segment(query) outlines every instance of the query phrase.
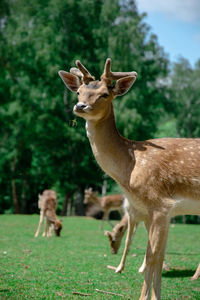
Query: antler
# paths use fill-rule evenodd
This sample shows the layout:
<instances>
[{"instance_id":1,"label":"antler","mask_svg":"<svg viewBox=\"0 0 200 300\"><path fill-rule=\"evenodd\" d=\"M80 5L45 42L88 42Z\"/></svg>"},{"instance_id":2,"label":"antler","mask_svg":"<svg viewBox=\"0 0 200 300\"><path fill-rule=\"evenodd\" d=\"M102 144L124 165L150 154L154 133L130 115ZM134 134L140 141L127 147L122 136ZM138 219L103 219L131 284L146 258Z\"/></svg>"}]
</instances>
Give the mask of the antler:
<instances>
[{"instance_id":1,"label":"antler","mask_svg":"<svg viewBox=\"0 0 200 300\"><path fill-rule=\"evenodd\" d=\"M78 61L77 59L76 64L78 68L79 69L75 68L71 68L70 70L70 74L71 73L79 77L81 77L83 83L87 84L91 81L94 81L95 79L96 78L92 76L87 69L83 66L79 60Z\"/></svg>"},{"instance_id":2,"label":"antler","mask_svg":"<svg viewBox=\"0 0 200 300\"><path fill-rule=\"evenodd\" d=\"M112 72L111 69L111 60L109 57L106 61L103 74L102 73L101 79L102 81L106 81L107 84L111 84L113 80L118 80L118 79L130 76L137 77L137 73L133 71L131 72Z\"/></svg>"}]
</instances>

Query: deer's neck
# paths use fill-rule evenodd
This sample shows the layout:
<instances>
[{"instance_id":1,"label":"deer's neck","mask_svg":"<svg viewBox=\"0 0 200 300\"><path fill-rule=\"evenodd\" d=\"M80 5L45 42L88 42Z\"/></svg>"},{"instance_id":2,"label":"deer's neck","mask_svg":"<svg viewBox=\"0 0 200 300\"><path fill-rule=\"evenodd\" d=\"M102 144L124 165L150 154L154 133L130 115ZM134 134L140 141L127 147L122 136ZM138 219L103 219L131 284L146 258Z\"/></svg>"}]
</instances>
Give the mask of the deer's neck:
<instances>
[{"instance_id":1,"label":"deer's neck","mask_svg":"<svg viewBox=\"0 0 200 300\"><path fill-rule=\"evenodd\" d=\"M109 114L105 118L97 122L93 121L87 121L86 124L87 135L89 139L92 149L94 155L98 163L105 172L115 180L123 186L127 186L130 177L130 173L132 170L135 162L134 157L132 150L133 149L132 144L133 142L122 137L117 130L114 116L113 107L111 103Z\"/></svg>"},{"instance_id":2,"label":"deer's neck","mask_svg":"<svg viewBox=\"0 0 200 300\"><path fill-rule=\"evenodd\" d=\"M94 204L101 206L101 200L100 202L101 199L95 196L93 196L92 201Z\"/></svg>"}]
</instances>

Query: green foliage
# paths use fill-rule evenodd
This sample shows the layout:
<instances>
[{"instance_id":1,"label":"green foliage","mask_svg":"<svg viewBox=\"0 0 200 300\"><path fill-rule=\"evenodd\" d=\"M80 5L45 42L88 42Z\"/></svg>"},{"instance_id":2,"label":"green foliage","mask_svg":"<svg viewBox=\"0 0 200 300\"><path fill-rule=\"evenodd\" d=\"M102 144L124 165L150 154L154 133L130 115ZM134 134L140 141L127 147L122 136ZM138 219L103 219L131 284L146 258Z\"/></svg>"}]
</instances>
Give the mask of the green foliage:
<instances>
[{"instance_id":1,"label":"green foliage","mask_svg":"<svg viewBox=\"0 0 200 300\"><path fill-rule=\"evenodd\" d=\"M54 237L50 238L34 237L40 216L27 216L23 215L17 216L2 215L1 218L0 237L1 235L0 252L1 275L0 280L0 299L40 299L44 298L51 299L81 299L81 296L73 295L72 292L77 292L89 294L88 299L119 299L120 297L97 292L96 289L122 294L124 299L138 299L140 294L144 276L138 274L138 269L142 263L147 241L147 234L142 223L139 227L134 238L132 246L128 255L125 272L121 274L116 274L111 270L107 269L107 265L118 266L122 254L123 246L117 255L112 255L109 248L108 240L99 229L99 221L91 219L74 217L63 218L63 230L60 238ZM168 243L166 254L166 260L171 270L162 272L162 300L181 299L200 299L200 292L199 281L189 281L199 262L198 252L199 246L199 225L176 225L170 228ZM110 229L106 223L105 229Z\"/></svg>"},{"instance_id":2,"label":"green foliage","mask_svg":"<svg viewBox=\"0 0 200 300\"><path fill-rule=\"evenodd\" d=\"M60 69L69 70L79 58L97 78L101 75L106 57L111 57L113 71L127 71L134 70L138 72L138 78L132 90L126 95L114 101L115 111L118 129L126 137L139 140L165 136L176 136L197 137L200 133L199 115L200 75L200 61L193 69L185 59L181 59L173 65L172 73L168 75L168 58L145 22L145 14L140 15L134 0L125 1L57 0L34 1L34 5L24 0L8 1L0 2L0 97L1 101L0 110L0 212L24 212L29 213L37 211L37 194L46 188L55 188L59 196L59 211L65 213L64 206L66 197L73 203L75 193L83 194L85 187L91 186L100 192L104 176L94 160L85 132L84 121L73 116L72 109L77 97L65 89L56 72ZM116 187L112 180L108 179L108 193L115 191Z\"/></svg>"},{"instance_id":3,"label":"green foliage","mask_svg":"<svg viewBox=\"0 0 200 300\"><path fill-rule=\"evenodd\" d=\"M101 75L106 58L111 57L113 62L112 69L116 71L129 71L134 70L138 72L138 78L132 90L126 95L114 101L118 129L125 137L141 140L154 137L159 130L157 130L164 118L169 119L168 113L175 109L169 97L169 89L166 85L168 73L168 59L162 48L158 45L157 37L151 33L149 26L145 22L145 14L140 15L133 0L124 1L74 0L48 0L42 1L36 0L33 4L23 0L9 1L0 2L0 37L2 41L0 45L0 97L1 101L0 110L0 170L1 174L0 183L0 212L10 211L31 213L37 210L37 194L46 188L55 188L60 197L59 207L65 214L64 207L66 196L74 203L73 197L75 193L83 194L85 187L91 186L100 191L104 179L104 175L97 165L92 155L89 143L85 133L84 121L78 118L74 121L72 110L73 106L76 102L76 96L66 90L57 74L58 69L68 70L73 66L76 59L80 59L97 79ZM194 125L194 136L198 135L197 124L198 115L196 109L193 113ZM115 190L114 182L109 179L108 192ZM162 132L171 134L172 130L163 124ZM177 110L184 111L177 104ZM195 73L197 85L198 73Z\"/></svg>"},{"instance_id":4,"label":"green foliage","mask_svg":"<svg viewBox=\"0 0 200 300\"><path fill-rule=\"evenodd\" d=\"M187 60L181 57L178 62L174 64L171 78L172 100L174 104L174 112L177 117L178 114L177 123L177 129L179 136L184 137L200 137L200 117L199 119L200 111L200 59L196 64L194 68L192 68Z\"/></svg>"}]
</instances>

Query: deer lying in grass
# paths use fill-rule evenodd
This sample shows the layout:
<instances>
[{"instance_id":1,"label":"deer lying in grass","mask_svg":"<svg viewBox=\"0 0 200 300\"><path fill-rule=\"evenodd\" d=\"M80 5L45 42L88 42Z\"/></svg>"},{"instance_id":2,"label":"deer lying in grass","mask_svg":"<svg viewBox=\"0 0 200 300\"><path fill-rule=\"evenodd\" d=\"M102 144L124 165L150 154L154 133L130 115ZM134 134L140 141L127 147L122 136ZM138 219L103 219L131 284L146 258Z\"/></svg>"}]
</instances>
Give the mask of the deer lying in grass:
<instances>
[{"instance_id":1,"label":"deer lying in grass","mask_svg":"<svg viewBox=\"0 0 200 300\"><path fill-rule=\"evenodd\" d=\"M111 211L119 211L120 214L122 214L123 210L123 204L124 196L119 194L114 195L110 195L104 196L100 198L97 195L93 190L92 192L92 188L88 188L90 189L85 189L84 204L92 203L98 206L103 212L103 216L101 225L101 229L102 229L104 221L104 220L108 221L111 226L113 227L112 223L109 220L109 215Z\"/></svg>"},{"instance_id":2,"label":"deer lying in grass","mask_svg":"<svg viewBox=\"0 0 200 300\"><path fill-rule=\"evenodd\" d=\"M78 68L72 68L69 73L61 70L59 74L65 85L72 91L77 93L78 97L78 101L73 110L76 115L86 119L86 129L93 153L98 163L104 171L114 179L121 187L129 202L130 208L128 215L128 232L126 241L128 242L131 236L136 223L144 221L146 227L148 232L148 243L146 253L146 268L144 281L141 293L140 300L150 298L151 290L152 285L152 299L161 299L161 274L168 234L168 230L171 217L178 215L192 214L196 215L200 214L200 139L172 138L166 138L142 141L138 141L130 140L121 136L116 127L114 112L112 101L118 96L125 94L131 87L137 76L137 72L111 72L111 60L107 59L102 76L100 81L97 81L81 63L80 61L75 61ZM115 272L121 272L120 265Z\"/></svg>"},{"instance_id":3,"label":"deer lying in grass","mask_svg":"<svg viewBox=\"0 0 200 300\"><path fill-rule=\"evenodd\" d=\"M42 194L43 195L39 195L38 206L40 210L40 218L38 227L34 237L38 237L44 218L45 217L46 218L45 227L43 235L43 237L51 237L53 228L56 236L60 236L60 232L62 228L62 224L60 220L57 219L56 213L57 197L55 191L51 190L44 190Z\"/></svg>"}]
</instances>

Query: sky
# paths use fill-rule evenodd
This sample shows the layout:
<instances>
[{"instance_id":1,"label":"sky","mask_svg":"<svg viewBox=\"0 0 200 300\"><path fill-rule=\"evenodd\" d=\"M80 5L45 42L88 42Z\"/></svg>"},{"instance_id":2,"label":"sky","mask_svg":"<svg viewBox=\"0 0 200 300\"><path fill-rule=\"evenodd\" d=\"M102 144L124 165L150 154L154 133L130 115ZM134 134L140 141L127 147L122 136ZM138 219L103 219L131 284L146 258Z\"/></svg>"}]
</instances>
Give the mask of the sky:
<instances>
[{"instance_id":1,"label":"sky","mask_svg":"<svg viewBox=\"0 0 200 300\"><path fill-rule=\"evenodd\" d=\"M136 0L137 5L140 13L146 12L147 16L144 20L151 28L151 32L157 35L158 39L159 45L163 46L165 52L169 54L170 61L175 62L181 56L187 59L190 63L193 68L195 63L200 57L200 0Z\"/></svg>"}]
</instances>

